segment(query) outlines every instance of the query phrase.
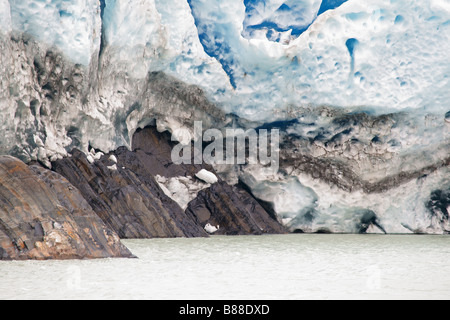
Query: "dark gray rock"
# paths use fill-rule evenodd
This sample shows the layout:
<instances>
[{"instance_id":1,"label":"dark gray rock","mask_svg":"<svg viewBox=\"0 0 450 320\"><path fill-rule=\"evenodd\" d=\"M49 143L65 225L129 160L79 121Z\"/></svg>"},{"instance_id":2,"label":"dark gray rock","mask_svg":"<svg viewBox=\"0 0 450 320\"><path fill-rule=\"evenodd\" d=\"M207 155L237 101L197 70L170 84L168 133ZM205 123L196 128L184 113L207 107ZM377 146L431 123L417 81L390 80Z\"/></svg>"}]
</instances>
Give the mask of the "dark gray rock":
<instances>
[{"instance_id":1,"label":"dark gray rock","mask_svg":"<svg viewBox=\"0 0 450 320\"><path fill-rule=\"evenodd\" d=\"M200 192L197 198L190 203L186 212L193 217L198 223L204 227L208 224L215 227L219 225L219 230L214 234L219 235L251 235L274 234L282 234L287 233L286 229L270 216L264 208L245 190L239 186L231 186L224 182L220 182L213 185L209 188Z\"/></svg>"},{"instance_id":2,"label":"dark gray rock","mask_svg":"<svg viewBox=\"0 0 450 320\"><path fill-rule=\"evenodd\" d=\"M185 176L195 176L202 168L212 172L215 170L211 166L204 163L200 164L194 164L193 158L191 164L185 164L177 165L172 162L172 152L173 148L177 143L171 141L171 136L169 132L165 132L161 133L157 131L155 127L146 127L145 129L139 130L133 135L132 149L143 164L153 176L159 175L167 178ZM194 152L191 153L193 156Z\"/></svg>"},{"instance_id":3,"label":"dark gray rock","mask_svg":"<svg viewBox=\"0 0 450 320\"><path fill-rule=\"evenodd\" d=\"M365 210L361 218L360 222L357 226L357 230L358 229L360 234L365 234L369 228L370 226L374 226L381 230L383 233L388 234L385 230L380 224L377 217L376 213L371 210Z\"/></svg>"},{"instance_id":4,"label":"dark gray rock","mask_svg":"<svg viewBox=\"0 0 450 320\"><path fill-rule=\"evenodd\" d=\"M276 220L276 216L273 211L268 211L252 196L250 192L241 185L231 186L219 178L219 182L200 192L197 198L192 201L185 212L190 216L203 228L209 223L214 226L220 225L220 230L214 234L223 235L252 235L286 233L285 228ZM133 164L129 168L140 175L159 175L167 178L176 177L194 177L201 169L216 173L213 167L207 164L175 165L171 160L171 154L174 143L170 141L170 134L166 132L160 133L153 127L148 127L143 130L137 131L133 139L133 149L139 161L139 165ZM125 162L132 164L131 160ZM122 152L118 152L120 158Z\"/></svg>"},{"instance_id":5,"label":"dark gray rock","mask_svg":"<svg viewBox=\"0 0 450 320\"><path fill-rule=\"evenodd\" d=\"M450 188L443 190L437 190L433 191L428 202L427 201L426 206L430 212L430 216L435 218L445 227L448 223L450 218L450 214L449 210L450 206ZM450 229L445 231L450 232Z\"/></svg>"},{"instance_id":6,"label":"dark gray rock","mask_svg":"<svg viewBox=\"0 0 450 320\"><path fill-rule=\"evenodd\" d=\"M77 150L72 151L72 157L57 161L53 163L53 169L64 176L81 191L84 197L104 222L122 238L128 239L133 238L137 239L183 237L203 237L207 236L204 230L192 221L174 201L166 196L153 177L152 166L142 162L137 154L129 151L125 148L120 148L115 154L118 160L117 164L110 161L109 154L93 164L89 163L84 153Z\"/></svg>"}]
</instances>

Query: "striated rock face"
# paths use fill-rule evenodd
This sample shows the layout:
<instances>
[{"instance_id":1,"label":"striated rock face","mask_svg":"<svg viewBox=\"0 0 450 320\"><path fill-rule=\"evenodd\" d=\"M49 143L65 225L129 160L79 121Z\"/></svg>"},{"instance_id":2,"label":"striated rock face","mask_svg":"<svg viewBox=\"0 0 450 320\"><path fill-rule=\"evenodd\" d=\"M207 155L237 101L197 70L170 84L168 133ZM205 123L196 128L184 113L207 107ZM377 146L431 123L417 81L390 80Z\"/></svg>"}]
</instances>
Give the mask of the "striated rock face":
<instances>
[{"instance_id":1,"label":"striated rock face","mask_svg":"<svg viewBox=\"0 0 450 320\"><path fill-rule=\"evenodd\" d=\"M220 235L255 235L281 233L287 232L248 192L239 186L232 186L221 180L211 185L197 177L199 172L208 172L211 176L215 174L209 165L189 165L175 166L170 159L171 144L168 133L158 133L155 128L149 127L136 133L135 150L130 152L125 146L107 155L100 152L88 155L76 149L72 150L71 157L52 162L53 172L38 165L28 166L18 159L10 156L0 157L0 259L70 259L124 257L134 257L121 243L121 238L209 237L209 233ZM211 232L207 225L218 226L218 230ZM171 181L168 186L172 193L162 184L164 180ZM187 194L185 204L181 206L181 199Z\"/></svg>"},{"instance_id":2,"label":"striated rock face","mask_svg":"<svg viewBox=\"0 0 450 320\"><path fill-rule=\"evenodd\" d=\"M84 199L76 188L60 175L37 166L29 167L19 160L10 156L1 156L0 161L0 260L9 259L21 260L26 259L73 259L123 257L134 257L127 248L121 244L118 235L105 225Z\"/></svg>"},{"instance_id":3,"label":"striated rock face","mask_svg":"<svg viewBox=\"0 0 450 320\"><path fill-rule=\"evenodd\" d=\"M204 169L213 174L213 168L205 164L199 165L174 165L171 159L172 143L168 132L160 133L152 126L136 132L133 139L133 152L123 147L107 155L98 152L87 156L79 150L74 150L71 157L52 163L53 169L65 177L80 190L84 197L104 222L122 238L208 237L208 234L205 230L206 223L220 224L221 228L217 234L228 235L244 235L270 233L284 233L285 229L262 208L252 196L245 191L221 181L212 185L195 176Z\"/></svg>"},{"instance_id":4,"label":"striated rock face","mask_svg":"<svg viewBox=\"0 0 450 320\"><path fill-rule=\"evenodd\" d=\"M200 165L174 165L171 160L172 143L168 132L160 133L152 126L136 132L133 138L133 148L152 173L171 181L168 186L175 193L181 193L185 185L185 192L192 193L193 200L188 203L186 210L186 214L192 217L194 221L205 228L208 224L221 227L213 234L220 235L253 235L286 233L286 229L260 205L252 195L238 185L232 186L220 179L216 184L211 179L210 183L203 184L205 179L201 179L199 173L206 172L213 177L215 171L213 167L204 163ZM200 189L197 184L204 185ZM140 170L137 166L135 170Z\"/></svg>"},{"instance_id":5,"label":"striated rock face","mask_svg":"<svg viewBox=\"0 0 450 320\"><path fill-rule=\"evenodd\" d=\"M286 233L285 228L280 225L276 220L272 219L260 204L245 190L238 186L231 186L224 182L219 182L204 190L200 191L197 198L190 203L186 212L194 217L197 222L203 226L218 226L218 230L214 234L223 235L251 235L274 234L281 234Z\"/></svg>"},{"instance_id":6,"label":"striated rock face","mask_svg":"<svg viewBox=\"0 0 450 320\"><path fill-rule=\"evenodd\" d=\"M145 162L141 161L138 156L125 148L121 148L114 154L119 163L115 163L106 155L91 165L85 154L77 150L72 151L72 157L56 161L53 165L54 170L64 176L78 188L94 210L108 226L118 233L121 238L132 238L137 239L175 237L195 237L208 236L205 232L188 217L184 213L182 209L161 190L152 175L147 171Z\"/></svg>"}]
</instances>

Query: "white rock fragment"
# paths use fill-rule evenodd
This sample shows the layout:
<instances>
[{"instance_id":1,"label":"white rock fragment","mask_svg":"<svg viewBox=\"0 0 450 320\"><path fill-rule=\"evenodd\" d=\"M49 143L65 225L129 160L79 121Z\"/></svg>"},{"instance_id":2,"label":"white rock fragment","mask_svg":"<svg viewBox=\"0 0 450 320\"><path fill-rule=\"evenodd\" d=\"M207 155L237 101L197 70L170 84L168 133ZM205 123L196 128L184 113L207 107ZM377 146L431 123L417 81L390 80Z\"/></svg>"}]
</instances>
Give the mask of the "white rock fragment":
<instances>
[{"instance_id":1,"label":"white rock fragment","mask_svg":"<svg viewBox=\"0 0 450 320\"><path fill-rule=\"evenodd\" d=\"M93 156L89 154L88 156L87 154L87 159L89 163L93 164L95 161Z\"/></svg>"},{"instance_id":2,"label":"white rock fragment","mask_svg":"<svg viewBox=\"0 0 450 320\"><path fill-rule=\"evenodd\" d=\"M95 154L94 159L96 160L100 160L102 156L103 158L104 154L105 153L99 152Z\"/></svg>"},{"instance_id":3,"label":"white rock fragment","mask_svg":"<svg viewBox=\"0 0 450 320\"><path fill-rule=\"evenodd\" d=\"M109 158L109 160L115 163L116 165L118 162L117 157L113 155L112 154Z\"/></svg>"},{"instance_id":4,"label":"white rock fragment","mask_svg":"<svg viewBox=\"0 0 450 320\"><path fill-rule=\"evenodd\" d=\"M158 183L161 189L164 193L164 194L170 198L172 198L173 197L173 193L164 185L162 183Z\"/></svg>"},{"instance_id":5,"label":"white rock fragment","mask_svg":"<svg viewBox=\"0 0 450 320\"><path fill-rule=\"evenodd\" d=\"M217 226L215 227L208 223L205 227L205 231L211 234L216 233L220 228L220 226Z\"/></svg>"},{"instance_id":6,"label":"white rock fragment","mask_svg":"<svg viewBox=\"0 0 450 320\"><path fill-rule=\"evenodd\" d=\"M209 184L213 184L218 182L218 180L217 176L213 173L204 169L201 170L201 171L196 174L196 177L201 180Z\"/></svg>"},{"instance_id":7,"label":"white rock fragment","mask_svg":"<svg viewBox=\"0 0 450 320\"><path fill-rule=\"evenodd\" d=\"M45 147L45 145L42 140L41 138L36 135L34 135L34 141L37 147Z\"/></svg>"},{"instance_id":8,"label":"white rock fragment","mask_svg":"<svg viewBox=\"0 0 450 320\"><path fill-rule=\"evenodd\" d=\"M54 229L60 229L58 230L63 229L63 225L61 225L61 224L57 222L53 222L53 225Z\"/></svg>"},{"instance_id":9,"label":"white rock fragment","mask_svg":"<svg viewBox=\"0 0 450 320\"><path fill-rule=\"evenodd\" d=\"M117 171L118 169L116 164L115 164L111 166L106 167L110 170L113 171Z\"/></svg>"}]
</instances>

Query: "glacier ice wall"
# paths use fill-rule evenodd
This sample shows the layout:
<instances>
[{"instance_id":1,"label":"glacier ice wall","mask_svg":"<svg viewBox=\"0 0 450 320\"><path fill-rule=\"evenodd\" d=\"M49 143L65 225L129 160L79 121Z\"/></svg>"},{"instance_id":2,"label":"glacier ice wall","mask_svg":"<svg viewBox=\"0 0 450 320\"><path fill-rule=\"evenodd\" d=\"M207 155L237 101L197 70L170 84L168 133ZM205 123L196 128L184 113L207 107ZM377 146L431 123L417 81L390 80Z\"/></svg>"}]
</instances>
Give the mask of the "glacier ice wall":
<instances>
[{"instance_id":1,"label":"glacier ice wall","mask_svg":"<svg viewBox=\"0 0 450 320\"><path fill-rule=\"evenodd\" d=\"M289 0L285 1L261 0L245 0L244 2L246 15L243 24L243 30L242 35L248 39L256 38L279 42L288 43L306 31L316 18L328 10L332 10L338 7L348 0L305 0L295 1Z\"/></svg>"},{"instance_id":2,"label":"glacier ice wall","mask_svg":"<svg viewBox=\"0 0 450 320\"><path fill-rule=\"evenodd\" d=\"M7 32L11 31L12 27L11 22L10 5L8 0L1 0L0 3L0 31L4 33Z\"/></svg>"},{"instance_id":3,"label":"glacier ice wall","mask_svg":"<svg viewBox=\"0 0 450 320\"><path fill-rule=\"evenodd\" d=\"M108 151L123 145L129 146L132 134L138 127L152 123L158 117L161 128L178 127L194 113L215 113L218 119L222 116L207 98L205 92L197 85L206 82L210 84L209 89L224 92L230 87L221 66L212 58L205 54L199 40L188 4L183 1L174 1L173 6L153 1L136 1L106 0L101 3L97 0L63 1L2 1L0 7L1 25L0 108L2 115L0 122L5 138L0 143L0 149L2 153L15 155L25 161L38 160L49 166L51 161L66 155L74 146L86 151L92 148ZM175 25L184 22L184 27L181 33ZM205 122L210 116L204 115Z\"/></svg>"},{"instance_id":4,"label":"glacier ice wall","mask_svg":"<svg viewBox=\"0 0 450 320\"><path fill-rule=\"evenodd\" d=\"M298 35L305 31L312 23L317 16L322 2L321 0L293 1L254 1L248 0L244 2L246 10L246 15L243 24L243 36L250 39L260 37L273 41L289 41L290 36L294 36Z\"/></svg>"},{"instance_id":5,"label":"glacier ice wall","mask_svg":"<svg viewBox=\"0 0 450 320\"><path fill-rule=\"evenodd\" d=\"M96 69L98 62L98 50L100 43L100 32L101 20L97 12L98 8L93 1L62 2L58 1L14 1L9 3L2 1L0 7L0 16L2 17L0 43L1 48L0 81L0 104L1 116L0 123L4 137L0 143L1 152L18 156L27 161L39 159L49 164L49 159L66 155L66 147L71 146L70 132L79 127L83 108L79 102L86 99L91 86L95 85Z\"/></svg>"},{"instance_id":6,"label":"glacier ice wall","mask_svg":"<svg viewBox=\"0 0 450 320\"><path fill-rule=\"evenodd\" d=\"M85 87L78 98L78 112L65 112L77 119L80 112L100 123L98 131L105 131L107 126L115 127L116 113L120 110L128 117L136 96L142 96L148 72L162 72L188 84L199 86L206 98L226 112L233 112L242 117L262 121L288 118L291 110L298 107L326 105L349 110L364 109L378 114L411 110L424 116L429 112L443 116L447 111L450 92L448 56L450 17L449 6L447 0L426 2L411 0L387 1L380 0L361 1L251 1L231 0L226 2L193 0L141 1L104 0L102 7L97 0L59 1L1 1L1 32L16 34L15 40L22 38L24 45L30 47L28 39L39 47L39 53L31 53L23 48L28 66L43 61L50 50L78 69L73 78ZM300 25L310 26L300 34L286 43L273 41L265 37L247 37L249 25L265 33L273 24L298 34ZM23 71L5 62L13 55L15 48L4 48L4 68L9 68L13 78ZM11 79L11 83L3 85L2 92L14 92L21 79ZM131 123L147 116L140 111L132 110L134 115L127 130L133 132ZM126 135L114 142L102 147L107 149L128 141ZM9 102L21 101L28 106L32 102L9 95ZM110 131L98 147L117 134ZM78 137L84 145L95 139ZM6 37L5 46L17 44ZM58 73L62 66L57 64L55 76L62 77ZM78 88L68 84L64 89ZM72 77L65 76L64 83ZM41 80L43 88L48 84Z\"/></svg>"},{"instance_id":7,"label":"glacier ice wall","mask_svg":"<svg viewBox=\"0 0 450 320\"><path fill-rule=\"evenodd\" d=\"M62 49L67 57L75 63L79 63L85 65L89 65L93 54L98 50L101 35L100 30L101 20L98 14L100 9L96 1L86 0L62 1L55 0L49 1L26 0L11 1L11 13L12 29L26 33L35 37L38 41L43 42L50 46L55 46Z\"/></svg>"},{"instance_id":8,"label":"glacier ice wall","mask_svg":"<svg viewBox=\"0 0 450 320\"><path fill-rule=\"evenodd\" d=\"M447 166L428 174L424 174L383 191L371 192L361 189L351 191L342 189L339 185L315 178L306 172L296 171L291 171L288 177L282 174L268 177L263 170L251 170L243 174L241 178L257 198L269 204L272 209L276 212L281 222L294 232L360 233L378 233L403 234L413 233L436 234L448 233L450 229L448 217L450 205L448 196L450 171Z\"/></svg>"},{"instance_id":9,"label":"glacier ice wall","mask_svg":"<svg viewBox=\"0 0 450 320\"><path fill-rule=\"evenodd\" d=\"M276 174L263 167L249 166L232 171L225 167L219 169L228 179L245 184L256 197L268 204L270 210L274 210L292 231L350 233L358 232L395 233L437 233L448 232L450 226L448 221L450 204L447 197L450 186L450 132L448 124L439 116L420 117L413 113L395 113L378 116L365 113L348 113L327 107L299 109L295 120L274 125L283 129L280 150L280 171Z\"/></svg>"},{"instance_id":10,"label":"glacier ice wall","mask_svg":"<svg viewBox=\"0 0 450 320\"><path fill-rule=\"evenodd\" d=\"M72 0L0 0L0 126L3 137L0 141L0 153L14 155L27 162L37 160L50 167L52 161L65 156L75 147L88 151L92 148L106 152L121 146L130 146L133 133L138 128L155 123L161 131L182 132L178 139L192 138L193 120L204 120L204 128L229 126L258 127L266 122L287 121L283 133L282 167L278 176L267 175L263 168L217 168L231 182L244 182L261 200L266 201L293 230L317 231L326 228L335 232L354 232L360 230L398 232L449 230L446 192L450 187L448 169L450 142L449 100L450 0L370 0L366 1L318 0L227 0ZM382 199L397 204L387 206Z\"/></svg>"},{"instance_id":11,"label":"glacier ice wall","mask_svg":"<svg viewBox=\"0 0 450 320\"><path fill-rule=\"evenodd\" d=\"M351 107L365 106L382 113L388 110L424 109L440 112L447 108L448 90L441 90L449 87L447 56L449 41L449 14L447 1L433 1L425 3L413 0L395 1L372 0L368 1L347 1L334 10L326 11L315 19L320 3L313 1L304 1L300 17L305 16L305 25L314 20L311 26L297 38L285 45L256 36L249 39L245 27L249 18L244 3L238 0L228 1L225 6L219 1L189 0L205 50L222 64L235 88L237 101L228 108L242 116L265 118L271 117L271 111L283 109L288 105L325 105ZM283 1L262 1L256 3L271 13ZM280 15L275 19L292 21L289 16ZM296 14L294 7L288 14ZM263 17L266 12L259 10Z\"/></svg>"}]
</instances>

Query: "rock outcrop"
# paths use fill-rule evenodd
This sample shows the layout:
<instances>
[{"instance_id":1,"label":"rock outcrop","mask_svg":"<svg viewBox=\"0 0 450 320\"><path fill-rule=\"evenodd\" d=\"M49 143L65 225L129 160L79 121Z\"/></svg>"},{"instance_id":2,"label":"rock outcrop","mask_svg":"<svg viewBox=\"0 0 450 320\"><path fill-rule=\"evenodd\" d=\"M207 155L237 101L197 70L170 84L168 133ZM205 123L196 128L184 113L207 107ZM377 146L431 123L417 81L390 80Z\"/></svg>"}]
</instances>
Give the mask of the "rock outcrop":
<instances>
[{"instance_id":1,"label":"rock outcrop","mask_svg":"<svg viewBox=\"0 0 450 320\"><path fill-rule=\"evenodd\" d=\"M220 231L215 234L228 235L257 235L267 233L286 233L285 229L262 208L255 199L246 191L220 180L212 185L200 180L196 175L202 171L214 175L214 169L207 164L191 165L187 164L175 165L171 159L172 143L168 132L159 133L153 126L136 132L133 138L133 152L123 147L109 154L97 157L98 161L90 161L86 155L77 149L73 151L71 157L56 161L52 165L54 170L64 176L77 187L101 219L122 238L141 238L206 237L205 224L212 223L220 225ZM160 180L173 179L185 189L177 189L178 193L191 193L188 198L194 199L186 202L185 207L161 185L154 177L159 177ZM180 181L184 181L188 185L182 185ZM198 184L205 187L199 189Z\"/></svg>"},{"instance_id":2,"label":"rock outcrop","mask_svg":"<svg viewBox=\"0 0 450 320\"><path fill-rule=\"evenodd\" d=\"M133 152L124 147L108 154L93 151L88 155L76 149L71 152L70 156L52 163L53 172L37 164L26 165L18 159L10 156L0 157L0 259L77 259L88 258L133 257L132 253L120 243L120 239L136 239L190 237L207 237L211 234L224 235L254 235L287 233L285 228L264 209L248 191L238 185L232 186L215 176L215 172L210 165L174 165L171 160L172 145L169 133L159 133L153 126L136 132ZM173 179L181 185L182 180L187 191L191 193L183 206L173 194L169 194L159 182L165 179ZM199 172L205 173L216 179L206 181Z\"/></svg>"},{"instance_id":3,"label":"rock outcrop","mask_svg":"<svg viewBox=\"0 0 450 320\"><path fill-rule=\"evenodd\" d=\"M165 195L149 171L145 161L137 154L129 151L125 148L121 148L114 153L119 163L114 163L108 155L91 164L84 153L74 149L71 157L56 161L53 165L54 170L64 176L78 188L100 218L123 239L171 238L176 237L203 237L207 236L204 230L196 224L190 217L186 216L181 208L171 199Z\"/></svg>"},{"instance_id":4,"label":"rock outcrop","mask_svg":"<svg viewBox=\"0 0 450 320\"><path fill-rule=\"evenodd\" d=\"M104 224L84 199L76 188L60 175L37 166L30 167L14 157L3 155L0 159L0 260L17 260L34 259L38 260L57 259L81 259L88 258L133 257L132 253L121 243L118 235Z\"/></svg>"},{"instance_id":5,"label":"rock outcrop","mask_svg":"<svg viewBox=\"0 0 450 320\"><path fill-rule=\"evenodd\" d=\"M183 164L177 165L172 162L172 151L174 146L179 143L171 141L171 135L168 131L160 132L154 127L149 126L144 129L137 130L132 139L132 149L143 162L148 170L148 172L155 176L158 175L168 178L173 178L183 176L194 176L203 169L209 171L214 171L213 167L204 163L200 164L196 164L192 161L193 164Z\"/></svg>"},{"instance_id":6,"label":"rock outcrop","mask_svg":"<svg viewBox=\"0 0 450 320\"><path fill-rule=\"evenodd\" d=\"M214 233L218 235L251 235L274 234L281 234L286 233L286 229L279 224L276 220L272 219L263 207L245 190L238 186L231 186L222 181L211 186L210 188L200 191L197 198L190 203L186 212L194 217L197 222L205 227L208 225L215 226L218 230Z\"/></svg>"}]
</instances>

